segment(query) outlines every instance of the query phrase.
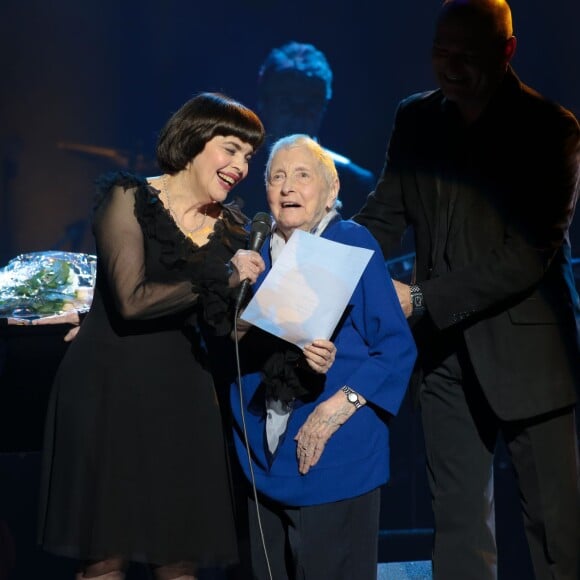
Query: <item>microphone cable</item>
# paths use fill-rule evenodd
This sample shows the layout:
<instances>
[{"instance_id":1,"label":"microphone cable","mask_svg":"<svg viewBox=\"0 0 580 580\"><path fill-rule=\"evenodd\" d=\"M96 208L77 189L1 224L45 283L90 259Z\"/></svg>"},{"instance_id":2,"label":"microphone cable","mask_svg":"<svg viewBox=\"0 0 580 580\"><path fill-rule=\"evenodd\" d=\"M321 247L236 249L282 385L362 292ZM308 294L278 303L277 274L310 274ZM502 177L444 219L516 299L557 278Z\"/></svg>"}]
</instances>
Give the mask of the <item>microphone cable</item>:
<instances>
[{"instance_id":1,"label":"microphone cable","mask_svg":"<svg viewBox=\"0 0 580 580\"><path fill-rule=\"evenodd\" d=\"M271 568L264 535L258 500L258 496L247 430L245 415L245 405L242 386L242 378L239 351L238 328L238 322L239 305L236 305L234 316L234 335L238 390L240 401L240 410L242 425L242 429L250 473L252 491L255 503L255 508L262 549L264 555L269 578L273 580Z\"/></svg>"}]
</instances>

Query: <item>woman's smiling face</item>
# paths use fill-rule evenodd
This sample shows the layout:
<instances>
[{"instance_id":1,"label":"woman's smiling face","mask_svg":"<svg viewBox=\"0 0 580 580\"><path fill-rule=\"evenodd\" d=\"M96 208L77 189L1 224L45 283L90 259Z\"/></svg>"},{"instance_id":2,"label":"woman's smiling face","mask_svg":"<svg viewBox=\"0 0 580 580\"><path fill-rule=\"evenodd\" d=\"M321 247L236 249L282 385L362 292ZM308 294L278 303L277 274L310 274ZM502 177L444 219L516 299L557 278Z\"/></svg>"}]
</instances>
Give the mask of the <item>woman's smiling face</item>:
<instances>
[{"instance_id":1,"label":"woman's smiling face","mask_svg":"<svg viewBox=\"0 0 580 580\"><path fill-rule=\"evenodd\" d=\"M192 159L186 168L190 175L192 190L198 192L206 202L221 202L225 200L228 194L235 185L245 178L248 172L248 164L253 152L253 147L234 136L223 136L217 135L208 141L201 152Z\"/></svg>"}]
</instances>

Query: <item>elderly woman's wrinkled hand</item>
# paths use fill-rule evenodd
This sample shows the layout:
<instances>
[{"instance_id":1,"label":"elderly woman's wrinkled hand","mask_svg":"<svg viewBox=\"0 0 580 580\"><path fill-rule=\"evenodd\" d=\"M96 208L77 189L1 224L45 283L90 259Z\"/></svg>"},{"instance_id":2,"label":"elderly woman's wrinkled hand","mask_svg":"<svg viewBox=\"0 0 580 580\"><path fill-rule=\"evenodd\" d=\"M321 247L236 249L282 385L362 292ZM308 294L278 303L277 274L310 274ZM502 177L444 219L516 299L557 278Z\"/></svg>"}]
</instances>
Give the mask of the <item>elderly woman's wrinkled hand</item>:
<instances>
[{"instance_id":1,"label":"elderly woman's wrinkled hand","mask_svg":"<svg viewBox=\"0 0 580 580\"><path fill-rule=\"evenodd\" d=\"M331 341L323 339L315 339L312 343L305 346L303 352L307 363L311 369L318 373L326 374L334 362L336 354L336 346Z\"/></svg>"},{"instance_id":2,"label":"elderly woman's wrinkled hand","mask_svg":"<svg viewBox=\"0 0 580 580\"><path fill-rule=\"evenodd\" d=\"M306 474L312 466L316 465L322 455L326 444L330 438L346 420L356 412L356 408L348 401L342 391L338 391L331 397L317 406L299 430L295 438L297 445L298 470L302 475Z\"/></svg>"},{"instance_id":3,"label":"elderly woman's wrinkled hand","mask_svg":"<svg viewBox=\"0 0 580 580\"><path fill-rule=\"evenodd\" d=\"M230 262L233 270L229 280L229 286L232 288L239 286L243 280L248 280L251 284L255 283L257 278L265 270L265 264L262 258L257 252L249 250L238 250Z\"/></svg>"}]
</instances>

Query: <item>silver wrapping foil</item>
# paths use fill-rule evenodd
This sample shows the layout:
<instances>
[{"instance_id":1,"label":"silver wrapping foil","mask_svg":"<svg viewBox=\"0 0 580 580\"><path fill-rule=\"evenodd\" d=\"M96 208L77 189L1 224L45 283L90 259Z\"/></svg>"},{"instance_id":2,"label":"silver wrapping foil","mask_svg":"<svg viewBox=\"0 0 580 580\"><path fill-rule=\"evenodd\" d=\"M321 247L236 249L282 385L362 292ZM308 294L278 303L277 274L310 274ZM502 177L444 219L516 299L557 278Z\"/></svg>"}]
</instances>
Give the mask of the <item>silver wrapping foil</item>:
<instances>
[{"instance_id":1,"label":"silver wrapping foil","mask_svg":"<svg viewBox=\"0 0 580 580\"><path fill-rule=\"evenodd\" d=\"M0 269L0 317L28 320L61 315L71 311L84 312L88 311L92 300L96 274L96 256L90 254L55 251L45 251L22 254L10 260L6 266Z\"/></svg>"}]
</instances>

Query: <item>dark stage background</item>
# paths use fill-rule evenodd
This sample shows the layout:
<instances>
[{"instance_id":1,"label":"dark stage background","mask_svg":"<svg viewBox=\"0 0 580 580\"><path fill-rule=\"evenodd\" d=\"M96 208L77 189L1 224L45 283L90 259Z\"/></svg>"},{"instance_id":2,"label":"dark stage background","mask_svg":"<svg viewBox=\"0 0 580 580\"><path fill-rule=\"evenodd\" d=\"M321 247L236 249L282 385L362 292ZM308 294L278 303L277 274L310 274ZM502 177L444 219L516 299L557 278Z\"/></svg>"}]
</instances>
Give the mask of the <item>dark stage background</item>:
<instances>
[{"instance_id":1,"label":"dark stage background","mask_svg":"<svg viewBox=\"0 0 580 580\"><path fill-rule=\"evenodd\" d=\"M120 165L105 157L72 151L74 143L121 151L134 167L138 154L151 158L157 131L174 110L197 91L220 89L250 106L255 105L257 69L271 48L292 40L313 43L325 53L334 71L334 94L320 134L322 144L379 173L396 104L406 94L433 86L429 58L433 17L439 5L439 0L409 0L404 2L342 1L222 0L218 2L183 0L52 0L3 0L0 5L3 33L0 37L0 61L3 79L0 112L0 265L18 253L49 249L61 243L69 225L86 218L90 210L95 175ZM580 84L578 80L580 3L575 0L512 0L519 46L513 65L523 80L580 115Z\"/></svg>"},{"instance_id":2,"label":"dark stage background","mask_svg":"<svg viewBox=\"0 0 580 580\"><path fill-rule=\"evenodd\" d=\"M89 232L74 226L85 221L90 212L94 178L100 173L125 166L138 169L150 163L158 129L183 102L199 91L218 89L251 106L255 106L257 70L271 48L292 40L313 43L326 54L334 73L333 96L319 136L322 144L379 174L396 104L409 93L433 87L429 58L433 18L439 6L439 0L388 2L369 0L323 2L316 0L223 0L219 1L155 0L1 0L0 64L2 73L0 104L0 266L19 253L52 249L93 251ZM20 455L0 453L0 550L17 555L17 580L50 576L51 559L44 559L33 546L38 454L33 449L41 431L44 399L54 365L63 351L44 334L40 336L19 335L0 342L2 429L1 451L11 451L21 443ZM519 46L513 65L522 80L580 115L580 84L578 80L580 4L577 0L511 0ZM420 426L407 405L393 427L394 476L382 499L383 559L427 559L431 519L424 477ZM504 580L531 578L523 545L510 466L501 452L497 461L498 495L498 534L505 550L501 562ZM580 255L579 217L572 231L574 256ZM17 548L11 550L10 535L2 530L11 525ZM11 351L25 348L28 357L21 361Z\"/></svg>"}]
</instances>

